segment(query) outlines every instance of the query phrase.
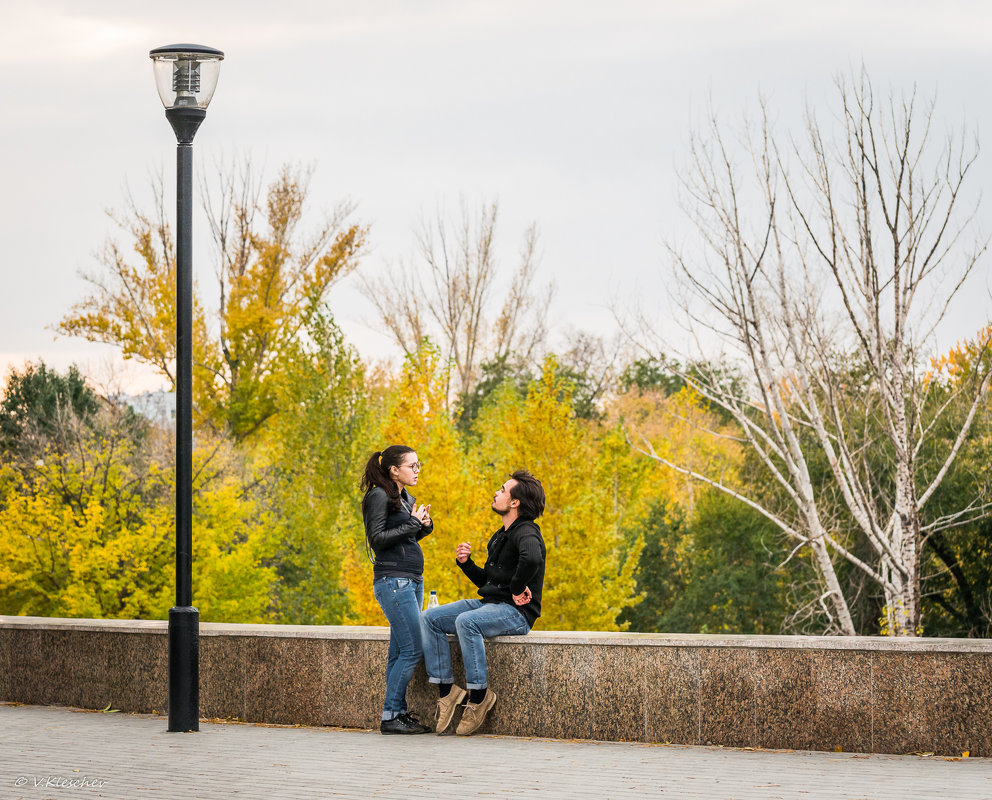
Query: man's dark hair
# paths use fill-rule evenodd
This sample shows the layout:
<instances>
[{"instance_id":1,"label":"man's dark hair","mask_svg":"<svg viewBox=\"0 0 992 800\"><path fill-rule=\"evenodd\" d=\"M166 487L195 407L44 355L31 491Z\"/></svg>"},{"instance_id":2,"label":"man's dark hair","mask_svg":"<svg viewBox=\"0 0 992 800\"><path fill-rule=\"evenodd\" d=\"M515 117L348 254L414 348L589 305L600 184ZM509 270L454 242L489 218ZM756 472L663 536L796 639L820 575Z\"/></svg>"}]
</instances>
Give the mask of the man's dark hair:
<instances>
[{"instance_id":1,"label":"man's dark hair","mask_svg":"<svg viewBox=\"0 0 992 800\"><path fill-rule=\"evenodd\" d=\"M535 520L542 515L545 505L545 495L541 482L526 470L517 470L510 477L517 482L510 490L510 496L520 502L518 514L519 518L529 521Z\"/></svg>"}]
</instances>

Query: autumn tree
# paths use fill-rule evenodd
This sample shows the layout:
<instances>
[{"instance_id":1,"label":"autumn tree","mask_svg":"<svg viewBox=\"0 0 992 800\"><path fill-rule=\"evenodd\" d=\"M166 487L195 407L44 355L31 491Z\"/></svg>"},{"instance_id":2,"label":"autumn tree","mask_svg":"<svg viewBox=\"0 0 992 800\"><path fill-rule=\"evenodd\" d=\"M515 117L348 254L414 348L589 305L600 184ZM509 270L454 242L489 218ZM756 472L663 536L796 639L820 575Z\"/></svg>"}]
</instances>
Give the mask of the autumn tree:
<instances>
[{"instance_id":1,"label":"autumn tree","mask_svg":"<svg viewBox=\"0 0 992 800\"><path fill-rule=\"evenodd\" d=\"M490 487L474 458L466 450L461 436L447 410L446 399L449 365L443 363L438 347L425 342L421 348L407 357L401 375L391 388L376 442L355 465L354 480L357 485L359 470L371 453L392 444L404 444L415 449L423 465L417 486L410 490L419 503L430 503L435 532L420 542L425 558L425 590L436 590L442 603L475 595L475 587L454 564L455 548L460 541L471 541L476 549L484 546L495 520L488 503ZM348 620L360 624L386 624L372 593L372 567L367 553L359 505L357 501L352 512L357 525L346 572L351 601Z\"/></svg>"},{"instance_id":2,"label":"autumn tree","mask_svg":"<svg viewBox=\"0 0 992 800\"><path fill-rule=\"evenodd\" d=\"M123 406L101 397L98 410L84 418L64 407L47 420L50 430L47 445L31 463L5 462L0 469L0 613L103 618L164 618L174 601L175 530L171 432L156 429ZM208 441L194 452L194 509L198 525L194 545L193 576L201 616L208 621L261 621L271 619L273 572L268 563L273 555L265 512L245 491L223 453Z\"/></svg>"},{"instance_id":3,"label":"autumn tree","mask_svg":"<svg viewBox=\"0 0 992 800\"><path fill-rule=\"evenodd\" d=\"M567 346L562 352L547 353L554 356L557 364L557 373L571 394L573 410L582 419L593 419L602 416L605 399L617 388L624 345L619 336L607 338L572 329L566 335ZM460 430L470 438L478 414L506 384L513 385L521 397L525 397L529 386L541 375L542 365L534 366L506 357L481 363L479 378L470 392L460 397L457 419Z\"/></svg>"},{"instance_id":4,"label":"autumn tree","mask_svg":"<svg viewBox=\"0 0 992 800\"><path fill-rule=\"evenodd\" d=\"M698 489L691 473L718 475L725 480L734 481L741 458L736 428L706 407L705 401L686 384L677 390L673 391L651 387L631 389L614 397L609 406L607 418L622 426L630 443L640 452L645 452L657 459L684 465L686 471L664 471L661 477L654 476L653 498L670 507L679 506L689 515L693 515Z\"/></svg>"},{"instance_id":5,"label":"autumn tree","mask_svg":"<svg viewBox=\"0 0 992 800\"><path fill-rule=\"evenodd\" d=\"M540 625L545 629L616 630L619 611L634 602L632 575L641 544L627 545L620 527L630 521L650 472L642 461L633 457L618 426L606 427L575 417L568 382L557 376L553 359L523 397L510 382L494 392L478 416L474 430L467 439L446 411L447 369L438 348L427 343L408 358L398 384L394 385L377 450L392 442L413 446L424 465L414 493L419 502L430 503L435 531L420 542L425 554L425 590L437 590L442 603L476 596L476 588L454 564L456 544L468 540L480 554L501 522L491 510L492 495L514 469L529 469L542 481L548 498L545 513L539 521L549 551ZM351 599L348 621L364 624L383 624L384 620L371 593L372 571L365 554L364 537L355 541L344 571Z\"/></svg>"},{"instance_id":6,"label":"autumn tree","mask_svg":"<svg viewBox=\"0 0 992 800\"><path fill-rule=\"evenodd\" d=\"M219 169L221 188L217 194L204 193L210 232L217 251L215 306L208 312L195 292L193 315L194 408L199 420L240 441L256 432L276 411L274 377L283 370L286 353L303 328L305 315L320 306L331 286L356 267L368 231L349 221L353 207L342 203L311 232L303 231L311 171L285 165L262 198L251 163L246 162L239 168ZM165 209L161 180L156 186L154 211L149 214L139 209L132 199L125 213L112 217L132 243L133 254L116 242L109 243L101 258L103 271L86 276L94 292L72 308L57 327L61 333L119 346L125 358L135 358L154 367L175 386L175 245Z\"/></svg>"},{"instance_id":7,"label":"autumn tree","mask_svg":"<svg viewBox=\"0 0 992 800\"><path fill-rule=\"evenodd\" d=\"M507 286L501 287L502 270L497 251L498 203L484 204L474 216L463 201L458 219L453 223L440 211L431 222L423 221L416 232L417 255L411 260L394 263L381 275L363 278L363 292L376 307L383 325L407 357L413 354L426 336L440 346L442 359L452 364L447 391L448 400L467 397L479 380L481 367L485 362L529 364L540 358L547 334L547 311L554 291L551 285L539 289L535 284L538 262L538 236L535 224L527 229L519 250L518 265ZM502 287L502 300L496 297Z\"/></svg>"},{"instance_id":8,"label":"autumn tree","mask_svg":"<svg viewBox=\"0 0 992 800\"><path fill-rule=\"evenodd\" d=\"M715 496L714 490L699 486L692 478L676 470L652 471L649 484L640 494L647 508L623 525L627 537L644 539L635 577L639 603L625 610L621 619L639 631L731 632L781 633L786 618L784 590L778 589L782 576L791 573L778 567L790 555L773 534L777 529L755 511ZM637 447L702 473L722 476L725 481L738 481L744 461L733 422L717 413L662 361L642 359L627 366L620 382L627 388L610 399L607 418L621 424Z\"/></svg>"},{"instance_id":9,"label":"autumn tree","mask_svg":"<svg viewBox=\"0 0 992 800\"><path fill-rule=\"evenodd\" d=\"M622 610L635 602L633 574L641 543L627 548L621 528L634 500L643 472L634 461L619 427L604 428L575 417L569 385L558 376L554 359L549 359L524 399L508 384L479 415L476 426L479 459L485 463L494 489L515 469L528 469L542 482L546 495L546 509L539 522L547 548L547 565L539 626L545 629L580 630L616 630L624 627L616 621Z\"/></svg>"},{"instance_id":10,"label":"autumn tree","mask_svg":"<svg viewBox=\"0 0 992 800\"><path fill-rule=\"evenodd\" d=\"M805 143L784 145L774 132L764 105L760 122L744 131L744 157L739 159L724 128L714 119L706 134L693 136L690 167L684 179L688 211L699 233L696 247L672 253L685 293L687 321L700 342L723 342L733 363L743 364L749 378L744 392L729 389L718 370L680 376L702 397L726 410L790 504L781 511L764 506L739 485L651 452L660 462L741 499L777 525L797 548L806 549L817 571L827 632L857 634L850 607L854 592L838 577L838 563L849 565L885 596L883 629L895 635L915 635L919 629L921 548L925 537L947 522L928 513L928 505L952 469L990 384L987 359L947 394L926 375L935 331L986 249L983 242L971 247L965 238L973 214L966 206L966 186L978 151L965 136L936 142L933 104L921 108L915 95L879 101L864 73L838 82L840 135L834 140L812 111L808 112ZM951 408L963 408L953 428L926 460L920 453L935 443ZM852 522L850 538L834 525L833 500L837 499ZM823 458L824 483L813 482L811 461ZM991 342L985 335L977 347L986 352ZM878 470L878 458L889 459L886 470Z\"/></svg>"}]
</instances>

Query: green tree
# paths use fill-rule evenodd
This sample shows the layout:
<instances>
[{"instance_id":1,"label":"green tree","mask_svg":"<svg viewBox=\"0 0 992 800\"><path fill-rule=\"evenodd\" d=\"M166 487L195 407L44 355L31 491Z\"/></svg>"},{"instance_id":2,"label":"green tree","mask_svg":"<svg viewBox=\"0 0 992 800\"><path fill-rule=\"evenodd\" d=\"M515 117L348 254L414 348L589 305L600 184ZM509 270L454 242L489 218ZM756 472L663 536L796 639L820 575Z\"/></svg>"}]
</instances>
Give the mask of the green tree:
<instances>
[{"instance_id":1,"label":"green tree","mask_svg":"<svg viewBox=\"0 0 992 800\"><path fill-rule=\"evenodd\" d=\"M280 544L275 563L279 578L279 621L288 624L341 624L348 609L348 595L342 572L345 559L354 542L362 540L360 516L355 516L360 505L359 472L377 443L385 399L383 390L369 378L357 353L346 344L340 330L326 314L318 311L306 317L306 336L296 340L286 358L286 367L276 378L274 398L281 411L273 417L265 438L266 494L273 517L273 535Z\"/></svg>"},{"instance_id":2,"label":"green tree","mask_svg":"<svg viewBox=\"0 0 992 800\"><path fill-rule=\"evenodd\" d=\"M87 384L75 365L71 365L64 375L49 369L40 361L26 365L22 371L12 370L8 377L0 407L0 449L6 457L34 460L65 429L67 420L78 420L85 424L95 416L100 407L100 398Z\"/></svg>"},{"instance_id":3,"label":"green tree","mask_svg":"<svg viewBox=\"0 0 992 800\"><path fill-rule=\"evenodd\" d=\"M926 523L921 573L924 635L936 636L963 636L987 638L992 635L992 483L988 468L992 455L992 396L986 393L953 469L932 498ZM921 459L935 461L949 444L968 409L955 395L956 388L970 380L975 371L992 358L992 352L981 344L988 339L988 332L984 331L957 346L935 362L926 380L945 383L934 401L952 403L948 423L937 430L934 446L921 452Z\"/></svg>"},{"instance_id":4,"label":"green tree","mask_svg":"<svg viewBox=\"0 0 992 800\"><path fill-rule=\"evenodd\" d=\"M777 529L758 513L713 490L701 495L692 514L688 519L680 508L656 504L638 531L645 539L636 574L637 591L645 598L638 605L625 610L621 618L633 631L756 634L780 634L789 615L789 573L780 565L788 555Z\"/></svg>"}]
</instances>

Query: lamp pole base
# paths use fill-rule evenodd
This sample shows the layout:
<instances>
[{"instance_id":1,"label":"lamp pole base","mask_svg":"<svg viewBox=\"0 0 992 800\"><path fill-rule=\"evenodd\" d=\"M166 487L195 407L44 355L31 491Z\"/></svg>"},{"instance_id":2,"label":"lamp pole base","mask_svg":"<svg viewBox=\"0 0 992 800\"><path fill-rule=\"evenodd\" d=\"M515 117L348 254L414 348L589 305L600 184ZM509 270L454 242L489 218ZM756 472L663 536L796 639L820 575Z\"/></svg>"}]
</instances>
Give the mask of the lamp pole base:
<instances>
[{"instance_id":1,"label":"lamp pole base","mask_svg":"<svg viewBox=\"0 0 992 800\"><path fill-rule=\"evenodd\" d=\"M179 732L198 731L199 714L198 621L198 609L189 607L174 607L169 610L169 649L168 653L169 667L169 732Z\"/></svg>"}]
</instances>

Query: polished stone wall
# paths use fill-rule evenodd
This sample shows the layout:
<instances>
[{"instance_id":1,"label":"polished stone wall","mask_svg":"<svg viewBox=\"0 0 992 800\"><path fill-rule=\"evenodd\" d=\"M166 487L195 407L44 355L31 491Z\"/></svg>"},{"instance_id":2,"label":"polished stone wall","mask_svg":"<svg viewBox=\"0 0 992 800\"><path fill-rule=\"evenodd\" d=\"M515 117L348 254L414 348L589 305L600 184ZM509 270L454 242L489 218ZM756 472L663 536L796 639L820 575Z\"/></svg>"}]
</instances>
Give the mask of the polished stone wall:
<instances>
[{"instance_id":1,"label":"polished stone wall","mask_svg":"<svg viewBox=\"0 0 992 800\"><path fill-rule=\"evenodd\" d=\"M992 640L889 639L874 637L773 637L536 632L524 637L503 637L487 643L490 683L500 699L481 732L511 735L772 748L897 753L925 752L992 757ZM202 717L277 723L376 728L383 695L388 636L387 628L200 624L200 709ZM0 701L147 712L167 710L167 622L79 620L0 616ZM407 694L412 710L431 720L436 696L420 666ZM452 645L456 675L462 674L457 644Z\"/></svg>"}]
</instances>

